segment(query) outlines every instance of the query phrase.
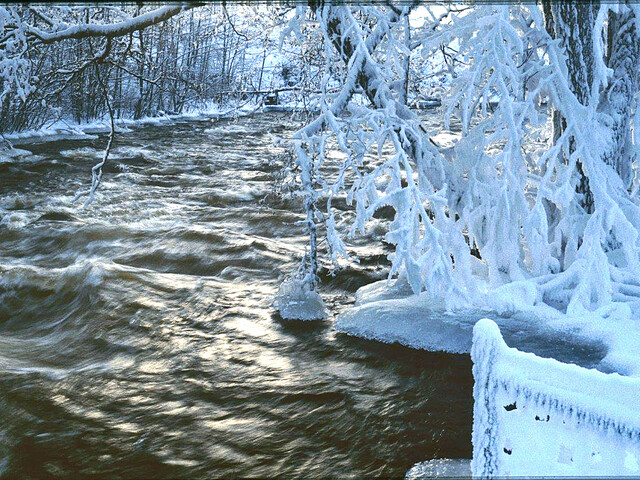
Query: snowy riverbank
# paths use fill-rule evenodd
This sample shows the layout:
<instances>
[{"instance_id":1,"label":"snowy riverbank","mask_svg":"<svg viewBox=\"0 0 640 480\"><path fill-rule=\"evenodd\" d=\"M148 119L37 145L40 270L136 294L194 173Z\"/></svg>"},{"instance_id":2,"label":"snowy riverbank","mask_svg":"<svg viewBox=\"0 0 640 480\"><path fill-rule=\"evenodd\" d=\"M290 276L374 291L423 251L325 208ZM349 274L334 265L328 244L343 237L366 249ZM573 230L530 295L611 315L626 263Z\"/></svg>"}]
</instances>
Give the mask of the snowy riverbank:
<instances>
[{"instance_id":1,"label":"snowy riverbank","mask_svg":"<svg viewBox=\"0 0 640 480\"><path fill-rule=\"evenodd\" d=\"M302 109L302 105L292 102L284 103L280 105L266 105L245 102L237 105L221 105L214 103L208 103L200 107L190 108L179 114L164 114L156 116L148 116L138 119L132 119L122 118L116 119L116 129L120 132L125 132L142 125L170 125L176 121L193 120L204 120L212 118L235 116L239 117L261 112L289 112ZM94 139L100 134L107 134L110 130L108 117L87 122L79 123L67 120L58 120L46 123L42 128L2 134L3 138L15 146L48 141ZM0 155L0 163L21 155L17 154L8 154L3 151Z\"/></svg>"},{"instance_id":2,"label":"snowy riverbank","mask_svg":"<svg viewBox=\"0 0 640 480\"><path fill-rule=\"evenodd\" d=\"M53 122L47 122L42 128L4 134L3 138L15 145L21 145L38 142L62 140L85 139L93 139L98 134L109 133L109 120L106 116L104 119L98 119L87 122L80 123L64 120L57 120ZM218 116L228 115L232 110L222 108L214 104L210 104L206 108L189 110L183 113L174 115L166 114L153 117L148 116L138 119L130 119L122 118L116 119L116 125L117 131L123 132L140 125L165 125L173 123L175 120L188 119L208 118ZM246 114L256 109L244 107L237 110L239 114Z\"/></svg>"},{"instance_id":3,"label":"snowy riverbank","mask_svg":"<svg viewBox=\"0 0 640 480\"><path fill-rule=\"evenodd\" d=\"M427 292L415 296L405 280L385 280L362 287L356 294L356 306L336 318L335 327L338 331L355 336L388 343L396 342L414 348L455 353L470 353L473 327L478 320L485 317L493 319L499 326L508 345L546 357L608 372L614 371L624 375L640 376L640 327L634 318L638 317L637 305L628 304L600 312L590 312L578 318L564 314L544 304L537 303L526 282L516 282L487 293L482 308L452 311L445 311L444 302L430 297Z\"/></svg>"}]
</instances>

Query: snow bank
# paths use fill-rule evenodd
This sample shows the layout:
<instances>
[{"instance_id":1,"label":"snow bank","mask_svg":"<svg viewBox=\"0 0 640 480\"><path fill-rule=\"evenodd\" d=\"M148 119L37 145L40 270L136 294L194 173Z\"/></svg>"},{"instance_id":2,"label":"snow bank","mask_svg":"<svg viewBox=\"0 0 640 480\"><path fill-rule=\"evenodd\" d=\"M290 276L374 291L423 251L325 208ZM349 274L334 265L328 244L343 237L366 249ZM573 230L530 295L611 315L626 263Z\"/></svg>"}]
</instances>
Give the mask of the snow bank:
<instances>
[{"instance_id":1,"label":"snow bank","mask_svg":"<svg viewBox=\"0 0 640 480\"><path fill-rule=\"evenodd\" d=\"M38 142L64 140L79 140L96 139L98 134L104 134L110 132L109 119L105 118L82 123L60 120L48 124L36 130L28 130L17 132L5 133L4 138L16 145ZM205 119L214 116L223 116L236 111L232 108L222 108L216 104L208 103L199 108L191 108L180 114L162 114L154 117L148 116L138 119L128 119L124 118L116 119L116 131L120 133L129 132L135 127L145 125L172 125L176 120ZM236 110L240 115L249 113L250 108L245 106Z\"/></svg>"},{"instance_id":2,"label":"snow bank","mask_svg":"<svg viewBox=\"0 0 640 480\"><path fill-rule=\"evenodd\" d=\"M389 281L383 280L363 287L357 291L355 307L339 315L335 322L335 328L339 331L355 336L387 343L395 342L414 348L453 353L469 353L471 349L473 328L477 321L490 315L495 318L510 345L545 356L549 356L591 367L599 365L606 354L606 348L601 341L557 320L559 313L549 307L531 306L535 299L527 282L518 282L499 288L483 301L488 308L447 311L443 300L430 296L427 291L415 296L405 278Z\"/></svg>"},{"instance_id":3,"label":"snow bank","mask_svg":"<svg viewBox=\"0 0 640 480\"><path fill-rule=\"evenodd\" d=\"M94 123L82 125L78 124L72 124L62 121L58 121L36 130L28 130L4 134L5 138L15 145L34 143L40 141L75 140L76 139L95 139L98 137L84 131L84 129L94 126Z\"/></svg>"},{"instance_id":4,"label":"snow bank","mask_svg":"<svg viewBox=\"0 0 640 480\"><path fill-rule=\"evenodd\" d=\"M172 125L177 121L184 120L205 120L213 117L246 116L258 112L276 111L291 112L304 109L298 102L289 102L274 106L261 106L247 101L243 105L222 106L212 102L208 102L198 107L194 106L186 108L184 112L177 114L161 114L157 116L148 116L138 119L130 119L122 118L116 119L116 131L120 133L130 132L132 128L145 125L153 125L157 126ZM59 120L35 130L28 130L17 132L5 133L4 137L15 145L27 144L31 143L64 140L87 140L98 139L97 134L105 134L110 131L109 120L105 118L83 123Z\"/></svg>"},{"instance_id":5,"label":"snow bank","mask_svg":"<svg viewBox=\"0 0 640 480\"><path fill-rule=\"evenodd\" d=\"M338 316L334 325L337 330L351 335L389 343L395 342L415 348L444 351L452 353L469 353L471 345L471 333L473 325L483 314L460 316L447 315L433 308L432 299L425 295L402 298L389 298L360 305Z\"/></svg>"},{"instance_id":6,"label":"snow bank","mask_svg":"<svg viewBox=\"0 0 640 480\"><path fill-rule=\"evenodd\" d=\"M415 348L456 353L470 353L473 326L480 318L491 317L499 325L506 341L512 347L590 368L594 367L605 372L617 372L624 375L640 376L640 311L640 305L615 303L606 308L590 312L585 310L579 315L569 315L540 302L534 284L529 281L513 282L489 291L468 308L446 311L444 300L430 296L426 291L418 295L413 294L406 280L402 279L376 282L357 290L355 307L337 317L335 324L337 330L351 335L388 343L396 342Z\"/></svg>"},{"instance_id":7,"label":"snow bank","mask_svg":"<svg viewBox=\"0 0 640 480\"><path fill-rule=\"evenodd\" d=\"M504 341L496 322L483 318L474 327L472 352L474 382L474 410L472 475L483 477L508 476L640 476L640 380L578 367L509 348Z\"/></svg>"}]
</instances>

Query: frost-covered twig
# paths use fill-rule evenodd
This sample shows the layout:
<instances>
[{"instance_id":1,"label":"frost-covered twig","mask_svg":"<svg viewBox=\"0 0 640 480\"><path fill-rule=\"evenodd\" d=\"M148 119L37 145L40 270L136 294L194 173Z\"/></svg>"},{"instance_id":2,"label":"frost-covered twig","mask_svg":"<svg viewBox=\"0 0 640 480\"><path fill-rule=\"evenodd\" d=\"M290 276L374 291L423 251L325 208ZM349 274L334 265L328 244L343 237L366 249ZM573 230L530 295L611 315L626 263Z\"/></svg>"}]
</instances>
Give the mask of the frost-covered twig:
<instances>
[{"instance_id":1,"label":"frost-covered twig","mask_svg":"<svg viewBox=\"0 0 640 480\"><path fill-rule=\"evenodd\" d=\"M84 205L87 206L93 201L95 192L100 185L103 173L103 168L108 159L115 136L115 117L107 86L105 84L98 69L98 65L94 64L96 75L102 89L110 120L110 130L108 140L101 161L92 167L92 180L90 188L87 192L78 192L73 199L74 202L84 196L88 197L85 201Z\"/></svg>"}]
</instances>

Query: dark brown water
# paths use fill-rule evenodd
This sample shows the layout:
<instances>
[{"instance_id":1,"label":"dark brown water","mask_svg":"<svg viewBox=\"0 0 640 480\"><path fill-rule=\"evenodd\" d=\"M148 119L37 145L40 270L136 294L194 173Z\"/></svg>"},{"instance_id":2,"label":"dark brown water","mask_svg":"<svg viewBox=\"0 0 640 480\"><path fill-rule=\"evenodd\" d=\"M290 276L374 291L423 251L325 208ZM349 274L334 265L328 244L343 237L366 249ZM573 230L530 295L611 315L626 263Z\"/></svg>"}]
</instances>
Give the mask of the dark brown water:
<instances>
[{"instance_id":1,"label":"dark brown water","mask_svg":"<svg viewBox=\"0 0 640 480\"><path fill-rule=\"evenodd\" d=\"M0 476L8 478L134 478L337 477L402 476L414 463L438 457L467 458L471 455L471 364L468 357L424 352L351 338L333 331L330 322L288 323L275 316L269 304L280 282L297 264L305 242L296 203L273 194L274 173L281 167L280 150L272 145L271 133L286 136L295 129L284 114L265 114L249 118L183 122L169 126L146 126L118 136L114 154L95 202L87 208L71 203L74 193L88 184L90 167L96 162L105 139L21 145L38 155L16 163L0 163ZM349 306L355 288L382 277L380 250L362 248L363 266L351 269L322 286L328 305L334 314Z\"/></svg>"}]
</instances>

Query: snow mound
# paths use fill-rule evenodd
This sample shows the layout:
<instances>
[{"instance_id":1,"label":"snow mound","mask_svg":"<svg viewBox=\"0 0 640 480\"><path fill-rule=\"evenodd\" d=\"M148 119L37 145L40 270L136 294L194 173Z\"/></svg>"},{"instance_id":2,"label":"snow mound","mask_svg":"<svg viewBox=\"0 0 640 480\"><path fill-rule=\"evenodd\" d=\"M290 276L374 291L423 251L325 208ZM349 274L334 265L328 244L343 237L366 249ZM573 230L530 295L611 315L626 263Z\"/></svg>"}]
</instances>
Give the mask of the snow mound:
<instances>
[{"instance_id":1,"label":"snow mound","mask_svg":"<svg viewBox=\"0 0 640 480\"><path fill-rule=\"evenodd\" d=\"M29 156L32 155L32 152L28 150L21 149L15 148L11 148L13 149L4 149L0 150L0 154L9 158L17 158L25 156Z\"/></svg>"},{"instance_id":2,"label":"snow mound","mask_svg":"<svg viewBox=\"0 0 640 480\"><path fill-rule=\"evenodd\" d=\"M28 162L31 163L36 162L42 160L43 157L37 155L33 155L31 151L21 149L17 148L0 148L0 164L19 163L19 162L24 163Z\"/></svg>"},{"instance_id":3,"label":"snow mound","mask_svg":"<svg viewBox=\"0 0 640 480\"><path fill-rule=\"evenodd\" d=\"M322 299L318 293L310 289L309 284L302 279L294 278L283 282L274 301L274 306L283 319L292 320L324 320L329 315Z\"/></svg>"},{"instance_id":4,"label":"snow mound","mask_svg":"<svg viewBox=\"0 0 640 480\"><path fill-rule=\"evenodd\" d=\"M406 473L405 480L424 480L434 478L470 478L471 474L470 459L436 459L428 461L422 462L416 464Z\"/></svg>"},{"instance_id":5,"label":"snow mound","mask_svg":"<svg viewBox=\"0 0 640 480\"><path fill-rule=\"evenodd\" d=\"M525 281L515 281L501 286L493 290L487 297L487 303L492 310L494 310L501 315L506 314L512 314L521 311L527 311L535 305L538 294L536 286L533 282Z\"/></svg>"},{"instance_id":6,"label":"snow mound","mask_svg":"<svg viewBox=\"0 0 640 480\"><path fill-rule=\"evenodd\" d=\"M411 287L404 277L396 279L392 279L389 281L378 281L364 286L358 289L355 296L355 305L359 306L363 304L382 300L403 298L408 297L413 295L413 291Z\"/></svg>"}]
</instances>

